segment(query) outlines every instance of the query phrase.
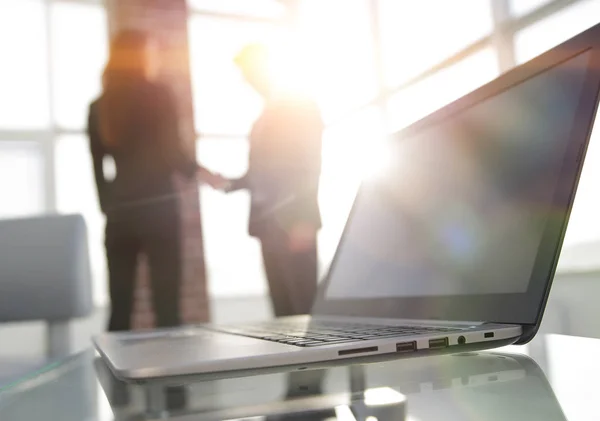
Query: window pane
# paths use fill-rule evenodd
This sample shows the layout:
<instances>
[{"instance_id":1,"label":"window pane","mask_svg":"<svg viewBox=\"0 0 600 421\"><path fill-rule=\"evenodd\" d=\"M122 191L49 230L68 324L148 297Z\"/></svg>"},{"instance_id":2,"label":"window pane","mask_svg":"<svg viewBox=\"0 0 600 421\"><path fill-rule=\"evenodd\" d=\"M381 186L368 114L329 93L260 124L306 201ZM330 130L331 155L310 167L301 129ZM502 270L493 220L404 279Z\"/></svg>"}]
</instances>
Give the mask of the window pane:
<instances>
[{"instance_id":1,"label":"window pane","mask_svg":"<svg viewBox=\"0 0 600 421\"><path fill-rule=\"evenodd\" d=\"M322 171L319 195L319 200L323 223L319 238L319 254L322 274L326 269L334 254L361 179L375 173L385 162L383 144L385 138L383 116L379 109L372 107L358 113L353 114L326 130L323 141L322 164Z\"/></svg>"},{"instance_id":2,"label":"window pane","mask_svg":"<svg viewBox=\"0 0 600 421\"><path fill-rule=\"evenodd\" d=\"M0 57L2 57L0 68L0 128L20 129L43 128L50 125L47 52L47 30L45 22L45 6L41 0L1 0L0 5Z\"/></svg>"},{"instance_id":3,"label":"window pane","mask_svg":"<svg viewBox=\"0 0 600 421\"><path fill-rule=\"evenodd\" d=\"M257 241L248 236L249 196L246 191L224 194L205 186L200 187L201 211L209 291L212 296L232 296L261 295L267 292L259 245ZM248 155L248 142L244 139L212 139L206 138L197 142L197 154L199 162L208 168L229 177L240 177L246 172Z\"/></svg>"},{"instance_id":4,"label":"window pane","mask_svg":"<svg viewBox=\"0 0 600 421\"><path fill-rule=\"evenodd\" d=\"M45 209L44 180L43 174L44 170L43 157L38 143L20 141L16 142L0 141L0 197L2 198L0 206L0 218L6 218L26 216L43 213Z\"/></svg>"},{"instance_id":5,"label":"window pane","mask_svg":"<svg viewBox=\"0 0 600 421\"><path fill-rule=\"evenodd\" d=\"M63 3L57 2L51 5L52 41L52 51L54 102L56 122L60 127L72 129L81 129L85 127L88 107L93 98L99 94L101 86L101 74L107 55L107 27L104 9L100 6L67 2Z\"/></svg>"},{"instance_id":6,"label":"window pane","mask_svg":"<svg viewBox=\"0 0 600 421\"><path fill-rule=\"evenodd\" d=\"M456 53L468 45L491 33L493 24L489 0L473 0L451 1L429 0L411 1L381 0L380 13L382 46L386 83L392 87L397 86Z\"/></svg>"},{"instance_id":7,"label":"window pane","mask_svg":"<svg viewBox=\"0 0 600 421\"><path fill-rule=\"evenodd\" d=\"M301 48L307 52L306 61L310 63L310 69L302 76L310 78L309 83L321 107L325 119L330 120L338 117L371 101L377 95L377 80L374 59L373 37L370 24L368 0L301 0L299 11L299 40Z\"/></svg>"},{"instance_id":8,"label":"window pane","mask_svg":"<svg viewBox=\"0 0 600 421\"><path fill-rule=\"evenodd\" d=\"M285 6L275 0L188 0L191 9L195 9L201 11L207 11L261 17L278 17L283 15L285 11Z\"/></svg>"},{"instance_id":9,"label":"window pane","mask_svg":"<svg viewBox=\"0 0 600 421\"><path fill-rule=\"evenodd\" d=\"M510 0L509 4L512 15L516 17L521 17L543 6L552 0Z\"/></svg>"},{"instance_id":10,"label":"window pane","mask_svg":"<svg viewBox=\"0 0 600 421\"><path fill-rule=\"evenodd\" d=\"M87 139L84 135L70 135L57 138L55 153L57 210L62 213L75 213L83 215L87 224L88 232L92 273L94 301L98 306L108 303L106 280L107 276L106 262L104 250L104 217L100 210L94 179L92 162Z\"/></svg>"},{"instance_id":11,"label":"window pane","mask_svg":"<svg viewBox=\"0 0 600 421\"><path fill-rule=\"evenodd\" d=\"M275 31L273 26L264 24L248 23L236 21L195 16L190 19L189 26L195 121L197 131L214 134L233 134L244 135L249 131L254 120L260 111L261 99L245 82L233 62L235 56L243 46L250 42L259 41L267 41Z\"/></svg>"},{"instance_id":12,"label":"window pane","mask_svg":"<svg viewBox=\"0 0 600 421\"><path fill-rule=\"evenodd\" d=\"M434 75L399 92L392 97L388 104L388 110L391 129L395 131L412 123L488 82L498 76L499 68L496 55L492 49L486 49L441 71Z\"/></svg>"},{"instance_id":13,"label":"window pane","mask_svg":"<svg viewBox=\"0 0 600 421\"><path fill-rule=\"evenodd\" d=\"M517 62L522 63L538 55L600 22L600 1L596 0L582 0L545 19L522 30L516 34L515 41L515 50Z\"/></svg>"}]
</instances>

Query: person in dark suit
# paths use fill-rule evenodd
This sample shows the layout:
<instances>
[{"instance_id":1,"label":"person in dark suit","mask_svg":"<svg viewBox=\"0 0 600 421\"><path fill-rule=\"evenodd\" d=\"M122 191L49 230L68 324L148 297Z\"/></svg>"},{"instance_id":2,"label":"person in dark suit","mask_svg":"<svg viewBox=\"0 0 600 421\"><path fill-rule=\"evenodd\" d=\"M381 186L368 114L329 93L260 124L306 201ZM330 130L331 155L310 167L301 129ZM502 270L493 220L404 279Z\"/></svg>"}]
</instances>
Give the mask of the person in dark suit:
<instances>
[{"instance_id":1,"label":"person in dark suit","mask_svg":"<svg viewBox=\"0 0 600 421\"><path fill-rule=\"evenodd\" d=\"M317 233L321 226L318 194L321 165L321 152L323 125L319 109L313 101L298 95L291 95L278 92L269 82L269 52L265 46L254 44L246 47L238 54L235 61L246 80L264 99L264 109L252 128L249 138L250 147L248 171L242 178L230 181L228 192L248 188L251 198L249 234L259 239L274 312L276 316L283 316L309 313L316 293L318 272L317 243Z\"/></svg>"},{"instance_id":2,"label":"person in dark suit","mask_svg":"<svg viewBox=\"0 0 600 421\"><path fill-rule=\"evenodd\" d=\"M124 31L112 40L109 59L103 77L103 91L100 97L92 103L89 110L88 131L96 184L101 208L106 216L106 252L108 264L111 311L108 331L130 330L135 277L138 257L143 251L148 258L156 326L161 327L180 325L179 304L182 263L180 212L178 196L173 177L176 172L218 186L222 179L199 166L193 156L184 149L183 140L178 129L179 119L175 100L167 87L155 81L158 69L155 44L146 34L135 31ZM113 181L106 180L103 170L103 159L109 155L114 159L117 173Z\"/></svg>"}]
</instances>

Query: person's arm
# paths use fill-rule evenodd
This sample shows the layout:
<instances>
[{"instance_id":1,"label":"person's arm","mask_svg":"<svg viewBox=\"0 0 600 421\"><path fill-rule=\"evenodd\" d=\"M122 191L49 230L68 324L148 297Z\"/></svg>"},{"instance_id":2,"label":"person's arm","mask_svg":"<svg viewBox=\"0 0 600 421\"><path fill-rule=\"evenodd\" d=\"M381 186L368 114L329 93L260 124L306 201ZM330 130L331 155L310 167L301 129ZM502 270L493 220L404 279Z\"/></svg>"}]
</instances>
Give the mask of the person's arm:
<instances>
[{"instance_id":1,"label":"person's arm","mask_svg":"<svg viewBox=\"0 0 600 421\"><path fill-rule=\"evenodd\" d=\"M108 154L102 142L99 127L97 103L93 103L89 109L87 130L92 158L95 181L100 205L102 212L106 214L108 203L108 193L109 183L104 176L103 167L103 160Z\"/></svg>"},{"instance_id":2,"label":"person's arm","mask_svg":"<svg viewBox=\"0 0 600 421\"><path fill-rule=\"evenodd\" d=\"M249 176L247 172L245 175L239 178L227 180L229 184L228 185L225 190L227 192L232 192L244 189L248 189L249 187Z\"/></svg>"},{"instance_id":3,"label":"person's arm","mask_svg":"<svg viewBox=\"0 0 600 421\"><path fill-rule=\"evenodd\" d=\"M246 173L242 176L238 178L228 179L228 186L224 190L229 193L245 189L251 189L250 181L251 179L251 175L254 170L255 160L254 158L255 150L253 146L253 140L255 135L254 131L254 127L248 137L249 146L248 159L248 165Z\"/></svg>"}]
</instances>

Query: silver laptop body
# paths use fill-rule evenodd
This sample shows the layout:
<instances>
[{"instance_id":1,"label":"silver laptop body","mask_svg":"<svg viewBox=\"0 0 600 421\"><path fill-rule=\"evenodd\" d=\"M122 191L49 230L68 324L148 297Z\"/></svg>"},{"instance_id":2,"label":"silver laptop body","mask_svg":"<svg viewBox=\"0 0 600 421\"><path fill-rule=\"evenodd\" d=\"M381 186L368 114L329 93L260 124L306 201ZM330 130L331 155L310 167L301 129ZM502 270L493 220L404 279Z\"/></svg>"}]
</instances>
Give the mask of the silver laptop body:
<instances>
[{"instance_id":1,"label":"silver laptop body","mask_svg":"<svg viewBox=\"0 0 600 421\"><path fill-rule=\"evenodd\" d=\"M493 81L392 136L389 145L390 164L379 175L362 182L330 270L321 283L312 314L233 326L204 325L142 332L107 333L94 337L95 346L118 378L139 382L183 376L229 377L265 370L315 368L357 361L466 351L530 342L539 327L551 285L596 112L600 82L600 24Z\"/></svg>"}]
</instances>

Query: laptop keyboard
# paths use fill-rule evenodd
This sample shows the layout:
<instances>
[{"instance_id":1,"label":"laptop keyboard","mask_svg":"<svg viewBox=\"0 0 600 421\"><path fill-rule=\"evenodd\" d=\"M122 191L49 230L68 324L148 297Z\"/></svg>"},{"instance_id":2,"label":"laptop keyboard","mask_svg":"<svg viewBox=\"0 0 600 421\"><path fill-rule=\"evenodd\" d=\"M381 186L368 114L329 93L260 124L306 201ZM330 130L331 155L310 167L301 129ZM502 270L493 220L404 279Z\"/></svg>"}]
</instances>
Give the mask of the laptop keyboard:
<instances>
[{"instance_id":1,"label":"laptop keyboard","mask_svg":"<svg viewBox=\"0 0 600 421\"><path fill-rule=\"evenodd\" d=\"M213 326L209 329L221 332L302 347L311 347L361 341L381 339L389 337L396 337L419 334L456 332L464 329L445 327L404 326L397 326L351 323L329 322L292 323L275 321L242 326Z\"/></svg>"}]
</instances>

